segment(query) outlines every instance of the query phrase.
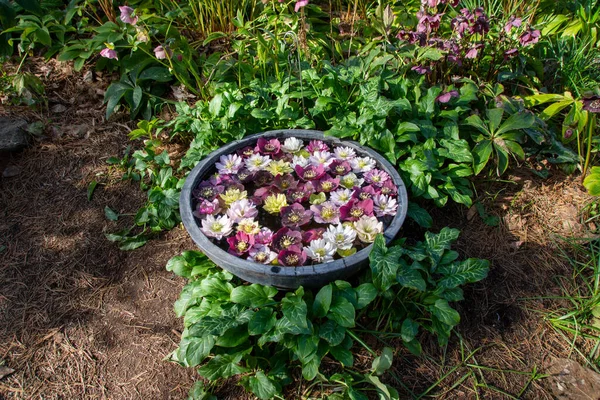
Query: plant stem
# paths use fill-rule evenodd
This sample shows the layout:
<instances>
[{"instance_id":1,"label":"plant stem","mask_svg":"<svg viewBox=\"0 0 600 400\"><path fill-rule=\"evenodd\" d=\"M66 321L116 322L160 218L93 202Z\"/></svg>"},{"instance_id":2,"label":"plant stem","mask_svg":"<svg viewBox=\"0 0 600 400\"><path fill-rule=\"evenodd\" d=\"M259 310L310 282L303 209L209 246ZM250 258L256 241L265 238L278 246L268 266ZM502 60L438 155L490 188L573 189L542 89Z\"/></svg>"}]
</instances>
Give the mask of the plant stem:
<instances>
[{"instance_id":1,"label":"plant stem","mask_svg":"<svg viewBox=\"0 0 600 400\"><path fill-rule=\"evenodd\" d=\"M582 173L582 183L585 178L589 166L591 155L592 144L592 140L593 134L596 128L596 114L591 112L591 117L588 126L587 148L586 151L585 161Z\"/></svg>"}]
</instances>

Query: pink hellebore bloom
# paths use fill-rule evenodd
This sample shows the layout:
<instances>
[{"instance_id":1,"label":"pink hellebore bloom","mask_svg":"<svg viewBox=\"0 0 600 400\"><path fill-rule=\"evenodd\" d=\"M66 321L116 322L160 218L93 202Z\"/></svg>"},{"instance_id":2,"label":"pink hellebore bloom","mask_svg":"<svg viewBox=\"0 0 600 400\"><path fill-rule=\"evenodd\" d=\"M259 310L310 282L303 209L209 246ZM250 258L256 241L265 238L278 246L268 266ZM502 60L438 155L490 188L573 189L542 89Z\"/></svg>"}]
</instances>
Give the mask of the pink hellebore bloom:
<instances>
[{"instance_id":1,"label":"pink hellebore bloom","mask_svg":"<svg viewBox=\"0 0 600 400\"><path fill-rule=\"evenodd\" d=\"M303 7L307 6L309 2L309 0L298 0L295 5L295 12L297 12Z\"/></svg>"},{"instance_id":2,"label":"pink hellebore bloom","mask_svg":"<svg viewBox=\"0 0 600 400\"><path fill-rule=\"evenodd\" d=\"M138 19L137 15L132 17L133 12L134 14L134 9L128 6L120 6L119 9L121 13L120 16L121 21L133 25L137 24Z\"/></svg>"},{"instance_id":3,"label":"pink hellebore bloom","mask_svg":"<svg viewBox=\"0 0 600 400\"><path fill-rule=\"evenodd\" d=\"M106 48L104 48L104 49L100 51L100 55L103 57L111 59L115 59L118 60L118 55L116 51L112 49Z\"/></svg>"},{"instance_id":4,"label":"pink hellebore bloom","mask_svg":"<svg viewBox=\"0 0 600 400\"><path fill-rule=\"evenodd\" d=\"M278 260L281 265L288 266L299 266L304 264L307 258L307 255L304 250L302 250L300 246L293 245L279 252L278 256Z\"/></svg>"},{"instance_id":5,"label":"pink hellebore bloom","mask_svg":"<svg viewBox=\"0 0 600 400\"><path fill-rule=\"evenodd\" d=\"M439 102L444 104L449 102L452 98L459 97L459 93L455 90L451 90L438 96L435 100Z\"/></svg>"},{"instance_id":6,"label":"pink hellebore bloom","mask_svg":"<svg viewBox=\"0 0 600 400\"><path fill-rule=\"evenodd\" d=\"M344 221L356 221L362 217L363 215L372 216L373 212L374 204L372 199L362 200L364 201L357 201L355 198L340 208L341 219Z\"/></svg>"},{"instance_id":7,"label":"pink hellebore bloom","mask_svg":"<svg viewBox=\"0 0 600 400\"><path fill-rule=\"evenodd\" d=\"M168 48L166 48L161 45L158 45L154 50L155 57L158 59L164 59L168 57L166 56L172 56L172 50L167 47Z\"/></svg>"},{"instance_id":8,"label":"pink hellebore bloom","mask_svg":"<svg viewBox=\"0 0 600 400\"><path fill-rule=\"evenodd\" d=\"M268 140L264 138L259 138L256 146L255 150L261 154L266 155L274 155L280 152L281 145L278 139L275 138Z\"/></svg>"},{"instance_id":9,"label":"pink hellebore bloom","mask_svg":"<svg viewBox=\"0 0 600 400\"><path fill-rule=\"evenodd\" d=\"M301 204L297 203L293 203L292 205L288 206L282 208L280 212L282 225L288 227L293 228L297 228L310 222L313 215L313 211L305 210Z\"/></svg>"},{"instance_id":10,"label":"pink hellebore bloom","mask_svg":"<svg viewBox=\"0 0 600 400\"><path fill-rule=\"evenodd\" d=\"M239 231L235 236L227 238L227 241L229 245L229 253L239 256L243 254L248 252L253 246L255 242L254 236L246 234L245 232Z\"/></svg>"},{"instance_id":11,"label":"pink hellebore bloom","mask_svg":"<svg viewBox=\"0 0 600 400\"><path fill-rule=\"evenodd\" d=\"M323 141L317 140L311 140L307 146L306 145L306 150L311 154L317 151L329 151L329 146L325 143Z\"/></svg>"},{"instance_id":12,"label":"pink hellebore bloom","mask_svg":"<svg viewBox=\"0 0 600 400\"><path fill-rule=\"evenodd\" d=\"M277 231L274 235L272 239L272 246L275 250L279 251L284 250L292 246L296 245L300 245L302 241L302 233L299 231L291 229L287 227L283 227Z\"/></svg>"},{"instance_id":13,"label":"pink hellebore bloom","mask_svg":"<svg viewBox=\"0 0 600 400\"><path fill-rule=\"evenodd\" d=\"M509 34L513 27L519 27L522 25L522 21L520 18L516 18L513 16L511 16L504 27L504 31L508 34Z\"/></svg>"},{"instance_id":14,"label":"pink hellebore bloom","mask_svg":"<svg viewBox=\"0 0 600 400\"><path fill-rule=\"evenodd\" d=\"M525 46L537 43L538 42L541 35L541 33L539 30L535 30L529 29L529 30L525 32L520 36L519 40L522 46Z\"/></svg>"}]
</instances>

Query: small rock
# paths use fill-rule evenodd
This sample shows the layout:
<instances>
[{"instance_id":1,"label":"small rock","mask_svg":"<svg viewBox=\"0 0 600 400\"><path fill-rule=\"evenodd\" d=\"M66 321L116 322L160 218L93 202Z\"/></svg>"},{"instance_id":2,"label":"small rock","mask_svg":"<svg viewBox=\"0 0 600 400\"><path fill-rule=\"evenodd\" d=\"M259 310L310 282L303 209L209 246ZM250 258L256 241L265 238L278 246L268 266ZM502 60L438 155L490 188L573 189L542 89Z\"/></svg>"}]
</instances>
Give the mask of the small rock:
<instances>
[{"instance_id":1,"label":"small rock","mask_svg":"<svg viewBox=\"0 0 600 400\"><path fill-rule=\"evenodd\" d=\"M0 117L0 152L15 152L21 150L27 146L29 138L26 132L27 122L21 119L12 119L4 117Z\"/></svg>"},{"instance_id":2,"label":"small rock","mask_svg":"<svg viewBox=\"0 0 600 400\"><path fill-rule=\"evenodd\" d=\"M14 369L9 368L5 366L0 366L0 379L1 379L13 373L14 371Z\"/></svg>"},{"instance_id":3,"label":"small rock","mask_svg":"<svg viewBox=\"0 0 600 400\"><path fill-rule=\"evenodd\" d=\"M584 367L575 361L567 359L554 359L547 369L547 370L553 393L556 399L573 400L581 400L598 399L600 391L600 375L592 370Z\"/></svg>"},{"instance_id":4,"label":"small rock","mask_svg":"<svg viewBox=\"0 0 600 400\"><path fill-rule=\"evenodd\" d=\"M83 77L83 81L89 83L93 82L93 72L90 70L86 72Z\"/></svg>"},{"instance_id":5,"label":"small rock","mask_svg":"<svg viewBox=\"0 0 600 400\"><path fill-rule=\"evenodd\" d=\"M65 111L66 111L67 107L61 104L55 104L51 109L52 112L55 113L61 113Z\"/></svg>"},{"instance_id":6,"label":"small rock","mask_svg":"<svg viewBox=\"0 0 600 400\"><path fill-rule=\"evenodd\" d=\"M17 176L21 173L21 169L19 167L15 166L7 166L2 173L2 177L5 178L11 178Z\"/></svg>"}]
</instances>

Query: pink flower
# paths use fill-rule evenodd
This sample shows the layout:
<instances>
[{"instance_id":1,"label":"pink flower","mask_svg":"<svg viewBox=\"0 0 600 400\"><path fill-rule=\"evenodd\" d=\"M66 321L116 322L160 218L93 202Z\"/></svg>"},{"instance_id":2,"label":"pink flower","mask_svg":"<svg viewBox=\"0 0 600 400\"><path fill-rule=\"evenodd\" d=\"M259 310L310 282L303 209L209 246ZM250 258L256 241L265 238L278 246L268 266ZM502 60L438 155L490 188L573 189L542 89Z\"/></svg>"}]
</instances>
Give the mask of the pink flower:
<instances>
[{"instance_id":1,"label":"pink flower","mask_svg":"<svg viewBox=\"0 0 600 400\"><path fill-rule=\"evenodd\" d=\"M325 231L325 229L323 228L316 228L308 230L302 233L302 242L307 244L314 240L320 239L322 238Z\"/></svg>"},{"instance_id":2,"label":"pink flower","mask_svg":"<svg viewBox=\"0 0 600 400\"><path fill-rule=\"evenodd\" d=\"M316 189L319 192L323 192L327 193L331 192L335 190L339 187L339 178L335 178L335 179L330 176L326 174L318 181Z\"/></svg>"},{"instance_id":3,"label":"pink flower","mask_svg":"<svg viewBox=\"0 0 600 400\"><path fill-rule=\"evenodd\" d=\"M118 60L118 55L116 51L113 49L105 48L101 50L100 53L101 56L106 58Z\"/></svg>"},{"instance_id":4,"label":"pink flower","mask_svg":"<svg viewBox=\"0 0 600 400\"><path fill-rule=\"evenodd\" d=\"M229 253L239 256L248 252L253 246L255 242L254 236L244 233L246 232L238 231L235 236L227 238L227 241L229 245Z\"/></svg>"},{"instance_id":5,"label":"pink flower","mask_svg":"<svg viewBox=\"0 0 600 400\"><path fill-rule=\"evenodd\" d=\"M320 179L325 173L324 167L323 165L313 166L315 165L310 165L304 168L298 165L295 167L295 171L300 178L305 181L309 181L316 180Z\"/></svg>"},{"instance_id":6,"label":"pink flower","mask_svg":"<svg viewBox=\"0 0 600 400\"><path fill-rule=\"evenodd\" d=\"M365 181L375 186L380 187L382 186L384 182L392 178L385 172L381 170L375 169L371 170L364 174Z\"/></svg>"},{"instance_id":7,"label":"pink flower","mask_svg":"<svg viewBox=\"0 0 600 400\"><path fill-rule=\"evenodd\" d=\"M221 209L218 199L214 199L211 201L205 199L198 204L196 209L193 214L200 219L206 215L213 215L219 213Z\"/></svg>"},{"instance_id":8,"label":"pink flower","mask_svg":"<svg viewBox=\"0 0 600 400\"><path fill-rule=\"evenodd\" d=\"M374 208L373 200L371 199L360 201L353 199L346 204L340 208L340 213L342 221L356 221L365 215L369 216L373 216L373 206Z\"/></svg>"},{"instance_id":9,"label":"pink flower","mask_svg":"<svg viewBox=\"0 0 600 400\"><path fill-rule=\"evenodd\" d=\"M307 6L309 2L309 0L298 0L295 5L295 12L297 12L301 9L300 8Z\"/></svg>"},{"instance_id":10,"label":"pink flower","mask_svg":"<svg viewBox=\"0 0 600 400\"><path fill-rule=\"evenodd\" d=\"M138 22L138 17L136 16L131 17L134 12L134 9L130 7L126 6L120 6L119 9L121 13L120 16L122 22L134 25Z\"/></svg>"},{"instance_id":11,"label":"pink flower","mask_svg":"<svg viewBox=\"0 0 600 400\"><path fill-rule=\"evenodd\" d=\"M168 47L166 48L161 45L158 45L154 50L155 57L158 59L164 59L171 56L173 52Z\"/></svg>"},{"instance_id":12,"label":"pink flower","mask_svg":"<svg viewBox=\"0 0 600 400\"><path fill-rule=\"evenodd\" d=\"M274 155L280 153L281 145L278 139L272 139L268 140L264 138L259 138L255 150L264 155Z\"/></svg>"},{"instance_id":13,"label":"pink flower","mask_svg":"<svg viewBox=\"0 0 600 400\"><path fill-rule=\"evenodd\" d=\"M431 69L427 66L414 66L410 69L422 75L431 73Z\"/></svg>"},{"instance_id":14,"label":"pink flower","mask_svg":"<svg viewBox=\"0 0 600 400\"><path fill-rule=\"evenodd\" d=\"M313 213L312 211L306 210L304 208L301 204L297 203L293 203L292 205L288 206L282 208L280 212L281 218L281 222L283 226L293 228L299 228L300 226L308 224L311 220Z\"/></svg>"},{"instance_id":15,"label":"pink flower","mask_svg":"<svg viewBox=\"0 0 600 400\"><path fill-rule=\"evenodd\" d=\"M396 195L397 193L397 188L393 181L390 179L385 182L381 188L381 194L388 195Z\"/></svg>"},{"instance_id":16,"label":"pink flower","mask_svg":"<svg viewBox=\"0 0 600 400\"><path fill-rule=\"evenodd\" d=\"M522 24L522 20L519 18L514 17L516 16L511 16L504 27L504 31L508 34L509 34L513 27L520 27Z\"/></svg>"},{"instance_id":17,"label":"pink flower","mask_svg":"<svg viewBox=\"0 0 600 400\"><path fill-rule=\"evenodd\" d=\"M295 245L287 248L279 252L278 256L278 260L281 265L286 266L298 266L303 265L306 261L307 255L303 249L299 246Z\"/></svg>"},{"instance_id":18,"label":"pink flower","mask_svg":"<svg viewBox=\"0 0 600 400\"><path fill-rule=\"evenodd\" d=\"M345 175L351 171L353 169L348 161L339 160L335 159L329 166L329 170L335 175Z\"/></svg>"},{"instance_id":19,"label":"pink flower","mask_svg":"<svg viewBox=\"0 0 600 400\"><path fill-rule=\"evenodd\" d=\"M520 36L519 40L522 46L526 46L537 43L538 42L541 35L540 31L538 30L534 30L530 28L529 30L525 32Z\"/></svg>"},{"instance_id":20,"label":"pink flower","mask_svg":"<svg viewBox=\"0 0 600 400\"><path fill-rule=\"evenodd\" d=\"M306 149L308 152L313 153L317 151L327 151L329 150L329 146L325 143L323 141L317 140L311 140L307 146Z\"/></svg>"},{"instance_id":21,"label":"pink flower","mask_svg":"<svg viewBox=\"0 0 600 400\"><path fill-rule=\"evenodd\" d=\"M338 224L340 216L340 209L332 201L326 201L321 204L317 205L311 205L310 209L314 214L314 218L315 222L325 224Z\"/></svg>"},{"instance_id":22,"label":"pink flower","mask_svg":"<svg viewBox=\"0 0 600 400\"><path fill-rule=\"evenodd\" d=\"M296 189L288 190L286 194L289 202L291 203L294 202L299 203L304 202L308 200L311 194L315 193L315 188L312 182L307 182L299 186Z\"/></svg>"},{"instance_id":23,"label":"pink flower","mask_svg":"<svg viewBox=\"0 0 600 400\"><path fill-rule=\"evenodd\" d=\"M269 228L263 227L260 231L255 237L255 242L260 244L267 245L271 243L273 238L273 233Z\"/></svg>"},{"instance_id":24,"label":"pink flower","mask_svg":"<svg viewBox=\"0 0 600 400\"><path fill-rule=\"evenodd\" d=\"M477 44L469 49L465 55L465 58L469 59L473 59L477 58L478 54L480 49L483 48L483 44Z\"/></svg>"},{"instance_id":25,"label":"pink flower","mask_svg":"<svg viewBox=\"0 0 600 400\"><path fill-rule=\"evenodd\" d=\"M371 199L376 195L378 194L374 187L370 185L359 188L361 187L356 187L354 188L354 192L352 197L360 201L364 200Z\"/></svg>"},{"instance_id":26,"label":"pink flower","mask_svg":"<svg viewBox=\"0 0 600 400\"><path fill-rule=\"evenodd\" d=\"M514 48L513 49L507 50L504 54L504 59L506 60L511 58L519 54L518 49Z\"/></svg>"},{"instance_id":27,"label":"pink flower","mask_svg":"<svg viewBox=\"0 0 600 400\"><path fill-rule=\"evenodd\" d=\"M436 99L439 103L443 103L443 104L447 103L453 98L459 97L459 93L455 90L451 90L438 96Z\"/></svg>"},{"instance_id":28,"label":"pink flower","mask_svg":"<svg viewBox=\"0 0 600 400\"><path fill-rule=\"evenodd\" d=\"M283 192L287 190L292 190L297 188L299 182L294 179L293 175L289 174L283 175L277 175L274 180L273 185L278 189Z\"/></svg>"},{"instance_id":29,"label":"pink flower","mask_svg":"<svg viewBox=\"0 0 600 400\"><path fill-rule=\"evenodd\" d=\"M255 245L250 250L248 259L255 262L265 264L270 264L277 258L278 254L269 249L269 247L264 245Z\"/></svg>"},{"instance_id":30,"label":"pink flower","mask_svg":"<svg viewBox=\"0 0 600 400\"><path fill-rule=\"evenodd\" d=\"M288 248L294 245L300 245L302 241L302 233L299 231L291 229L287 227L283 227L274 234L272 242L272 246L275 250L280 251Z\"/></svg>"}]
</instances>

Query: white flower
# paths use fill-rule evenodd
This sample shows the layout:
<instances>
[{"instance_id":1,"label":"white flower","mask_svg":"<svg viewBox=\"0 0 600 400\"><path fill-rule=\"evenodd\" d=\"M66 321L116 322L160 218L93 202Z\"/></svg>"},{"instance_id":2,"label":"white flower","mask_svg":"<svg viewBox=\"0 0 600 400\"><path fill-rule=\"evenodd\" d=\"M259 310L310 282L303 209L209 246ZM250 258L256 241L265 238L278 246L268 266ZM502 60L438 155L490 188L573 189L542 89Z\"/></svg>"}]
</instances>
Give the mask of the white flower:
<instances>
[{"instance_id":1,"label":"white flower","mask_svg":"<svg viewBox=\"0 0 600 400\"><path fill-rule=\"evenodd\" d=\"M338 189L330 194L330 201L334 203L334 204L338 206L342 206L346 204L352 197L354 191L350 189Z\"/></svg>"},{"instance_id":2,"label":"white flower","mask_svg":"<svg viewBox=\"0 0 600 400\"><path fill-rule=\"evenodd\" d=\"M356 157L356 153L355 150L350 147L336 147L334 150L335 157L338 159L343 160L348 160L352 159Z\"/></svg>"},{"instance_id":3,"label":"white flower","mask_svg":"<svg viewBox=\"0 0 600 400\"><path fill-rule=\"evenodd\" d=\"M244 161L247 169L252 172L257 172L266 168L270 164L272 160L269 156L263 156L259 154L254 154Z\"/></svg>"},{"instance_id":4,"label":"white flower","mask_svg":"<svg viewBox=\"0 0 600 400\"><path fill-rule=\"evenodd\" d=\"M349 225L339 224L335 226L331 224L323 235L323 238L327 241L335 245L338 249L343 250L348 250L352 247L357 234Z\"/></svg>"},{"instance_id":5,"label":"white flower","mask_svg":"<svg viewBox=\"0 0 600 400\"><path fill-rule=\"evenodd\" d=\"M376 235L383 232L383 223L377 220L377 218L373 216L362 216L359 220L354 223L354 227L358 236L359 240L365 243L371 243L375 241Z\"/></svg>"},{"instance_id":6,"label":"white flower","mask_svg":"<svg viewBox=\"0 0 600 400\"><path fill-rule=\"evenodd\" d=\"M358 178L355 173L350 173L346 175L341 177L340 181L340 185L341 185L346 188L351 189L356 186L361 187L364 182L364 178Z\"/></svg>"},{"instance_id":7,"label":"white flower","mask_svg":"<svg viewBox=\"0 0 600 400\"><path fill-rule=\"evenodd\" d=\"M259 233L261 229L259 223L252 218L243 218L238 222L237 231L241 231L246 233L247 234L251 235L255 235Z\"/></svg>"},{"instance_id":8,"label":"white flower","mask_svg":"<svg viewBox=\"0 0 600 400\"><path fill-rule=\"evenodd\" d=\"M228 236L233 230L232 223L228 216L223 215L223 216L216 217L212 215L207 215L206 219L203 219L201 222L202 227L201 230L206 236L215 238L218 240L222 239L224 236Z\"/></svg>"},{"instance_id":9,"label":"white flower","mask_svg":"<svg viewBox=\"0 0 600 400\"><path fill-rule=\"evenodd\" d=\"M318 239L310 242L309 246L303 248L308 256L315 261L320 263L333 261L333 257L337 251L335 244L324 239Z\"/></svg>"},{"instance_id":10,"label":"white flower","mask_svg":"<svg viewBox=\"0 0 600 400\"><path fill-rule=\"evenodd\" d=\"M369 157L358 157L353 159L349 160L351 166L353 170L353 172L358 173L362 172L363 173L367 172L375 168L376 164L375 160Z\"/></svg>"},{"instance_id":11,"label":"white flower","mask_svg":"<svg viewBox=\"0 0 600 400\"><path fill-rule=\"evenodd\" d=\"M294 155L292 161L292 168L295 168L297 165L302 167L303 168L307 167L309 164L309 159L300 155Z\"/></svg>"},{"instance_id":12,"label":"white flower","mask_svg":"<svg viewBox=\"0 0 600 400\"><path fill-rule=\"evenodd\" d=\"M320 165L328 166L334 160L333 155L331 152L325 151L316 151L309 157L310 164L317 166Z\"/></svg>"},{"instance_id":13,"label":"white flower","mask_svg":"<svg viewBox=\"0 0 600 400\"><path fill-rule=\"evenodd\" d=\"M243 165L243 159L239 155L235 154L230 154L228 155L222 155L219 160L215 165L220 175L221 174L236 174Z\"/></svg>"},{"instance_id":14,"label":"white flower","mask_svg":"<svg viewBox=\"0 0 600 400\"><path fill-rule=\"evenodd\" d=\"M269 264L273 262L277 258L278 254L270 249L267 245L255 245L251 250L250 248L248 260L264 264Z\"/></svg>"},{"instance_id":15,"label":"white flower","mask_svg":"<svg viewBox=\"0 0 600 400\"><path fill-rule=\"evenodd\" d=\"M397 210L398 206L396 199L390 197L390 196L381 194L374 196L373 200L374 204L374 211L377 216L381 217L385 215L396 215Z\"/></svg>"},{"instance_id":16,"label":"white flower","mask_svg":"<svg viewBox=\"0 0 600 400\"><path fill-rule=\"evenodd\" d=\"M228 217L235 223L239 223L243 219L256 217L258 215L258 211L256 207L252 201L246 199L242 199L233 202L227 212Z\"/></svg>"},{"instance_id":17,"label":"white flower","mask_svg":"<svg viewBox=\"0 0 600 400\"><path fill-rule=\"evenodd\" d=\"M303 146L303 142L297 138L295 137L292 137L285 139L284 143L281 147L284 152L291 153L296 153L301 150Z\"/></svg>"}]
</instances>

